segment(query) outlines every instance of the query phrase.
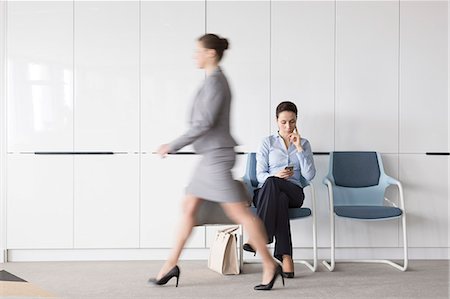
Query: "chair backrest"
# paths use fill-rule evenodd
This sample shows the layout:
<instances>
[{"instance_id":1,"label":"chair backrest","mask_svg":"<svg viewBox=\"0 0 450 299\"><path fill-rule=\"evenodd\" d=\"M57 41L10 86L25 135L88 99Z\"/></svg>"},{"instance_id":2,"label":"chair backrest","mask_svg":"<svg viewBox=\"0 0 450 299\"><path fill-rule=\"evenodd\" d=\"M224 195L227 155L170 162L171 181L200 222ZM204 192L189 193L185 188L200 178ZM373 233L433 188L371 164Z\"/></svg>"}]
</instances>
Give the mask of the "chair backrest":
<instances>
[{"instance_id":1,"label":"chair backrest","mask_svg":"<svg viewBox=\"0 0 450 299\"><path fill-rule=\"evenodd\" d=\"M384 196L385 190L388 185L386 182L387 177L384 171L380 154L375 152L331 152L330 159L328 179L333 183L333 197L335 206L348 205L363 205L382 206L384 203Z\"/></svg>"},{"instance_id":2,"label":"chair backrest","mask_svg":"<svg viewBox=\"0 0 450 299\"><path fill-rule=\"evenodd\" d=\"M251 152L247 154L247 156L246 171L244 176L244 180L248 182L251 187L255 188L258 186L258 182L256 172L256 163L257 165L256 157L256 153L252 152Z\"/></svg>"}]
</instances>

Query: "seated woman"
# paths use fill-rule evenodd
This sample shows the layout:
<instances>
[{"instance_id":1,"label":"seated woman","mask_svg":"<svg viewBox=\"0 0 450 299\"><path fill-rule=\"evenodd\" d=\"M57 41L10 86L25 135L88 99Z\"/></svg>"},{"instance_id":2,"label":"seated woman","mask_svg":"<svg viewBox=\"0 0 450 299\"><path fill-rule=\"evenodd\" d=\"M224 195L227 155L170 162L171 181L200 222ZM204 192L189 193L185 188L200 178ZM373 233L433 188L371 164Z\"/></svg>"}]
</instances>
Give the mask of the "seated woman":
<instances>
[{"instance_id":1,"label":"seated woman","mask_svg":"<svg viewBox=\"0 0 450 299\"><path fill-rule=\"evenodd\" d=\"M278 132L264 139L256 155L257 163L256 169L259 188L254 192L253 202L257 210L257 215L263 220L268 236L268 244L272 243L275 236L275 248L274 255L282 264L284 275L289 278L294 278L294 268L292 256L292 246L288 208L301 208L304 198L303 187L301 177L309 181L313 179L316 171L310 144L306 139L301 137L296 128L297 116L297 106L291 102L281 102L276 109L276 117L278 128ZM255 252L252 246L247 243L243 245L246 251Z\"/></svg>"}]
</instances>

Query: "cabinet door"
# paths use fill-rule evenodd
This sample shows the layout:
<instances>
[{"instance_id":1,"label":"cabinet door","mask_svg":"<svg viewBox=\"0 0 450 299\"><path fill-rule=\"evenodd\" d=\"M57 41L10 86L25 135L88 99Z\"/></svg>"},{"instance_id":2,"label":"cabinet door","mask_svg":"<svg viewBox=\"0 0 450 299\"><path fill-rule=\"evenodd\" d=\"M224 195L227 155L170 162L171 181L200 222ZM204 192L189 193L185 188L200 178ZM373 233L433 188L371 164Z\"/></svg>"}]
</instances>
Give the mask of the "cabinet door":
<instances>
[{"instance_id":1,"label":"cabinet door","mask_svg":"<svg viewBox=\"0 0 450 299\"><path fill-rule=\"evenodd\" d=\"M75 140L75 149L87 151L91 150L116 151L138 151L139 147L139 3L135 1L103 2L75 1L75 89L75 110L74 114Z\"/></svg>"},{"instance_id":2,"label":"cabinet door","mask_svg":"<svg viewBox=\"0 0 450 299\"><path fill-rule=\"evenodd\" d=\"M176 2L149 1L141 3L141 34L142 50L141 54L142 76L142 84L141 88L142 94L141 116L142 132L141 137L142 151L147 152L154 151L160 144L169 142L183 133L187 128L187 118L190 111L191 101L195 92L205 78L205 72L197 68L193 57L197 40L204 32L205 26L205 5L203 1Z\"/></svg>"},{"instance_id":3,"label":"cabinet door","mask_svg":"<svg viewBox=\"0 0 450 299\"><path fill-rule=\"evenodd\" d=\"M73 11L71 2L28 2L10 1L7 6L7 66L8 148L8 152L61 151L72 151L73 145Z\"/></svg>"},{"instance_id":4,"label":"cabinet door","mask_svg":"<svg viewBox=\"0 0 450 299\"><path fill-rule=\"evenodd\" d=\"M315 2L307 1L276 1L272 3L271 52L271 102L270 119L272 126L271 131L276 133L275 111L278 104L283 101L293 101L299 109L297 125L301 135L308 139L311 143L314 151L332 151L334 147L334 33L335 3L328 1L319 1Z\"/></svg>"},{"instance_id":5,"label":"cabinet door","mask_svg":"<svg viewBox=\"0 0 450 299\"><path fill-rule=\"evenodd\" d=\"M159 156L148 154L143 154L141 162L141 237L140 247L145 248L171 248L175 240L182 214L182 205L186 187L195 171L195 165L200 157L196 155L172 155L162 160ZM205 245L205 227L195 227L185 247L192 248L203 248ZM200 172L196 175L203 175Z\"/></svg>"},{"instance_id":6,"label":"cabinet door","mask_svg":"<svg viewBox=\"0 0 450 299\"><path fill-rule=\"evenodd\" d=\"M240 146L237 150L248 151L254 151L259 147L262 138L270 134L270 119L273 114L270 110L270 1L207 1L207 32L216 33L228 39L230 48L225 52L222 64L224 72L228 78L233 96L231 119L232 133Z\"/></svg>"},{"instance_id":7,"label":"cabinet door","mask_svg":"<svg viewBox=\"0 0 450 299\"><path fill-rule=\"evenodd\" d=\"M8 192L7 203L7 249L24 249L73 248L73 156L50 156L9 154L7 160L8 165L7 176L7 188Z\"/></svg>"},{"instance_id":8,"label":"cabinet door","mask_svg":"<svg viewBox=\"0 0 450 299\"><path fill-rule=\"evenodd\" d=\"M349 1L337 1L336 22L336 130L335 134L336 150L374 150L387 153L398 153L398 40L399 36L398 27L399 18L398 3L386 1L355 2Z\"/></svg>"},{"instance_id":9,"label":"cabinet door","mask_svg":"<svg viewBox=\"0 0 450 299\"><path fill-rule=\"evenodd\" d=\"M400 156L400 178L404 186L404 191L407 221L408 243L408 247L444 247L448 246L448 207L449 203L448 176L448 157L444 156L431 156L411 154L405 154Z\"/></svg>"},{"instance_id":10,"label":"cabinet door","mask_svg":"<svg viewBox=\"0 0 450 299\"><path fill-rule=\"evenodd\" d=\"M139 154L121 154L117 155L75 156L74 185L74 214L75 248L139 248Z\"/></svg>"},{"instance_id":11,"label":"cabinet door","mask_svg":"<svg viewBox=\"0 0 450 299\"><path fill-rule=\"evenodd\" d=\"M443 1L436 2L420 1L402 1L400 13L400 134L400 152L405 153L421 153L431 151L448 151L448 59L448 48L447 44L448 36L448 15L447 2Z\"/></svg>"}]
</instances>

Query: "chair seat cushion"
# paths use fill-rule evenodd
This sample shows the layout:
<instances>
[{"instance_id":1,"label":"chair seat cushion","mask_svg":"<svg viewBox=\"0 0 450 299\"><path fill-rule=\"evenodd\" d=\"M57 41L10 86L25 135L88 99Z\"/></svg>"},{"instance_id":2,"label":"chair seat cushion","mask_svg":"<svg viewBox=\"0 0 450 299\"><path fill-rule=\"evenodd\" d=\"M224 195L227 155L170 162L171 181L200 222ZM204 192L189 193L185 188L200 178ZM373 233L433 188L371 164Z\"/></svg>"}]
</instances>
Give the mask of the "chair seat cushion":
<instances>
[{"instance_id":1,"label":"chair seat cushion","mask_svg":"<svg viewBox=\"0 0 450 299\"><path fill-rule=\"evenodd\" d=\"M289 215L289 219L293 219L302 218L306 217L311 216L312 213L310 209L308 208L289 208L289 212L288 210ZM250 208L252 212L252 213L256 214L257 212L257 211L256 207L252 207Z\"/></svg>"},{"instance_id":2,"label":"chair seat cushion","mask_svg":"<svg viewBox=\"0 0 450 299\"><path fill-rule=\"evenodd\" d=\"M337 215L343 217L361 219L377 219L397 217L402 215L402 210L398 208L394 207L382 206L335 206L334 210Z\"/></svg>"}]
</instances>

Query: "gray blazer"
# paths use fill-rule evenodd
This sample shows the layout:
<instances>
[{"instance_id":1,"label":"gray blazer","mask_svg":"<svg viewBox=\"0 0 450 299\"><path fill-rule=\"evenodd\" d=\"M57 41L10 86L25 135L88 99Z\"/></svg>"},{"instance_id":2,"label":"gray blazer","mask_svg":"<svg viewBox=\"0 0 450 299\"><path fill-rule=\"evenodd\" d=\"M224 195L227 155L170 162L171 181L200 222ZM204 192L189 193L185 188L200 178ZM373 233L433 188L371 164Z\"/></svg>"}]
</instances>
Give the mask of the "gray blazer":
<instances>
[{"instance_id":1,"label":"gray blazer","mask_svg":"<svg viewBox=\"0 0 450 299\"><path fill-rule=\"evenodd\" d=\"M230 116L231 94L228 82L221 69L219 67L205 79L204 83L198 91L193 102L189 122L190 128L181 136L173 141L169 145L171 153L175 152L187 145L192 143L196 152L201 153L212 149L237 146L236 142L230 133Z\"/></svg>"}]
</instances>

